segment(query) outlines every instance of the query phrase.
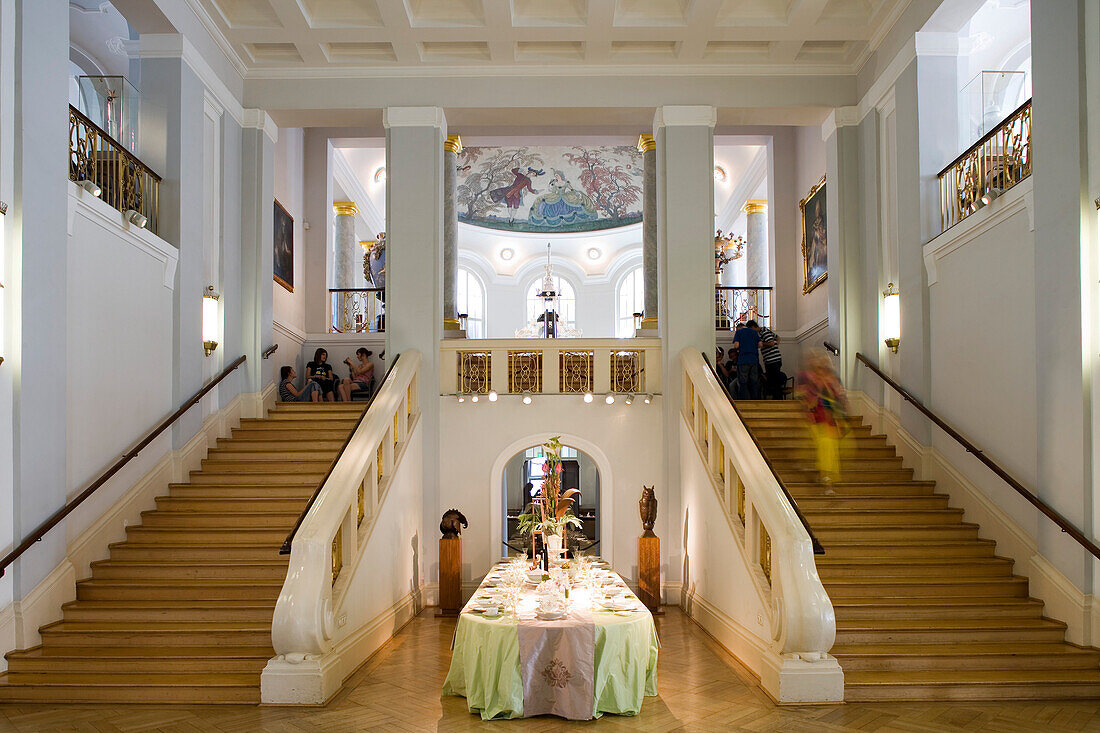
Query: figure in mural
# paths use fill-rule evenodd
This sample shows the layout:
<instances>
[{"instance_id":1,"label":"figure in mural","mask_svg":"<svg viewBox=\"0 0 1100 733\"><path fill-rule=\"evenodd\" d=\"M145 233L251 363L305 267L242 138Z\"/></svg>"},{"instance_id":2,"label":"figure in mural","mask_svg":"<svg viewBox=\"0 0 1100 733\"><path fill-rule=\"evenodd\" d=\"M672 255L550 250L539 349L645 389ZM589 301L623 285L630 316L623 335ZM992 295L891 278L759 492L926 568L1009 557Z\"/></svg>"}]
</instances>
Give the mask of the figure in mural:
<instances>
[{"instance_id":1,"label":"figure in mural","mask_svg":"<svg viewBox=\"0 0 1100 733\"><path fill-rule=\"evenodd\" d=\"M504 201L508 211L510 223L514 222L517 213L522 204L524 192L529 191L533 193L537 193L528 174L539 175L544 172L528 167L526 173L521 172L520 167L513 167L510 172L516 177L511 185L489 191L490 198L495 204Z\"/></svg>"},{"instance_id":2,"label":"figure in mural","mask_svg":"<svg viewBox=\"0 0 1100 733\"><path fill-rule=\"evenodd\" d=\"M530 209L527 221L533 224L548 227L556 227L586 221L594 221L598 219L598 212L595 203L586 195L575 190L572 185L566 178L564 172L558 169L553 169L554 174L548 185L548 192L536 198Z\"/></svg>"}]
</instances>

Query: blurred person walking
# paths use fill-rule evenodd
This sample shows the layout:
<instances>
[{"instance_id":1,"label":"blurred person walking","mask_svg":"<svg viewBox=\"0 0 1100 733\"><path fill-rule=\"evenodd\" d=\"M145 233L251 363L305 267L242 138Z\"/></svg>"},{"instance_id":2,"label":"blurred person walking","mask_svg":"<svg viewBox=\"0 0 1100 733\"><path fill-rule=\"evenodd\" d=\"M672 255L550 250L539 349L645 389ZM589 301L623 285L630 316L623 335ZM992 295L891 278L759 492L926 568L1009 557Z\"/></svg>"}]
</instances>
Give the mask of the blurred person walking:
<instances>
[{"instance_id":1,"label":"blurred person walking","mask_svg":"<svg viewBox=\"0 0 1100 733\"><path fill-rule=\"evenodd\" d=\"M816 461L821 483L826 485L826 496L835 494L830 484L840 478L840 425L847 412L847 405L843 387L834 371L827 355L823 351L813 350L806 355L803 370L797 378L796 396L806 405L816 453Z\"/></svg>"}]
</instances>

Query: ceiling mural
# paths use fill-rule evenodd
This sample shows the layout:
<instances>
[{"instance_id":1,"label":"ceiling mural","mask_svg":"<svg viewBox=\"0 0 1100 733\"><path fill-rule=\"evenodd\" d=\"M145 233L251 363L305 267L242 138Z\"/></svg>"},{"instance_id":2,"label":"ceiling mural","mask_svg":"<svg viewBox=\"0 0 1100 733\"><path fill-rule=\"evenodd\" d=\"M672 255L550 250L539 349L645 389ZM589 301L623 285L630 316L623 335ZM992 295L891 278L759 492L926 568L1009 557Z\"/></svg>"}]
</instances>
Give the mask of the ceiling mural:
<instances>
[{"instance_id":1,"label":"ceiling mural","mask_svg":"<svg viewBox=\"0 0 1100 733\"><path fill-rule=\"evenodd\" d=\"M464 147L458 158L457 210L460 222L488 228L515 232L562 233L602 230L636 224L642 220L642 155L634 146L537 146L516 147Z\"/></svg>"}]
</instances>

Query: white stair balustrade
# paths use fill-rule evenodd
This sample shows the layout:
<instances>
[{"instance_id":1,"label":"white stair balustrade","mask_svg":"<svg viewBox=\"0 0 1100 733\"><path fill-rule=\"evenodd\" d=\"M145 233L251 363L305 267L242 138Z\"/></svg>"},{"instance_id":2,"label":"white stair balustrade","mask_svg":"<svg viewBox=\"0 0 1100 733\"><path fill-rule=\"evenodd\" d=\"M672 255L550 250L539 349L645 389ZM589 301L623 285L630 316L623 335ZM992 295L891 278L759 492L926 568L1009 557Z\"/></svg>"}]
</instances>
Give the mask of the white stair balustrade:
<instances>
[{"instance_id":1,"label":"white stair balustrade","mask_svg":"<svg viewBox=\"0 0 1100 733\"><path fill-rule=\"evenodd\" d=\"M423 449L417 395L421 353L411 349L401 354L342 452L293 538L286 578L276 605L272 623L272 643L276 656L267 663L261 678L261 698L264 703L322 704L331 699L346 678L421 608L422 578L420 563L422 496L421 466Z\"/></svg>"},{"instance_id":2,"label":"white stair balustrade","mask_svg":"<svg viewBox=\"0 0 1100 733\"><path fill-rule=\"evenodd\" d=\"M811 536L701 353L686 348L681 354L684 384L680 441L685 540L684 605L689 614L760 676L765 691L780 703L843 701L843 673L836 659L828 654L837 634L833 607L818 575Z\"/></svg>"}]
</instances>

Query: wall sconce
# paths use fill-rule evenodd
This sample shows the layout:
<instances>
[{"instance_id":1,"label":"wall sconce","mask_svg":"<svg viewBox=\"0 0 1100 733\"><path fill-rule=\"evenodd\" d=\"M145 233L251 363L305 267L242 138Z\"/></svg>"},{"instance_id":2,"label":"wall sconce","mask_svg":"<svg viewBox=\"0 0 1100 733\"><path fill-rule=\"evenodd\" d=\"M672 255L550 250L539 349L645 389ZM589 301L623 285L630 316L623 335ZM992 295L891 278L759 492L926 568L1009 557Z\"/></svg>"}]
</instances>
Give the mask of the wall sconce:
<instances>
[{"instance_id":1,"label":"wall sconce","mask_svg":"<svg viewBox=\"0 0 1100 733\"><path fill-rule=\"evenodd\" d=\"M219 296L214 290L214 286L208 286L203 295L202 320L202 330L203 346L207 357L218 347L218 302Z\"/></svg>"},{"instance_id":2,"label":"wall sconce","mask_svg":"<svg viewBox=\"0 0 1100 733\"><path fill-rule=\"evenodd\" d=\"M124 212L124 218L129 222L140 228L145 228L148 222L148 218L136 210L130 209Z\"/></svg>"},{"instance_id":3,"label":"wall sconce","mask_svg":"<svg viewBox=\"0 0 1100 733\"><path fill-rule=\"evenodd\" d=\"M891 282L883 292L883 325L884 341L886 345L893 353L897 353L900 342L900 295L895 285Z\"/></svg>"},{"instance_id":4,"label":"wall sconce","mask_svg":"<svg viewBox=\"0 0 1100 733\"><path fill-rule=\"evenodd\" d=\"M93 181L85 179L79 183L81 187L90 194L96 197L100 197L102 192L102 188Z\"/></svg>"}]
</instances>

